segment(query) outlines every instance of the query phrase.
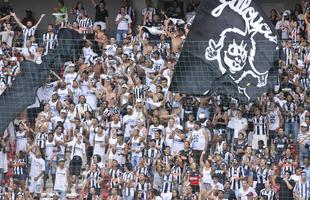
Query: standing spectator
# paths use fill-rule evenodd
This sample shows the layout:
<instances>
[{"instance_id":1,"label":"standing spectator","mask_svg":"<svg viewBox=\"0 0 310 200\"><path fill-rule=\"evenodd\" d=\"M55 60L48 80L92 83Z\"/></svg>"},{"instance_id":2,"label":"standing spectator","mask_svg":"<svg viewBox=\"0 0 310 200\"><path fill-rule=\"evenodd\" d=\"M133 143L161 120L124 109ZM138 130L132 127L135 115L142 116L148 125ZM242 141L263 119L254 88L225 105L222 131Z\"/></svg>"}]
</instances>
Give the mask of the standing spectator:
<instances>
[{"instance_id":1,"label":"standing spectator","mask_svg":"<svg viewBox=\"0 0 310 200\"><path fill-rule=\"evenodd\" d=\"M35 145L31 147L33 148L31 149L35 149L35 154L30 153L31 161L31 166L29 174L30 180L29 188L29 192L34 196L34 194L40 198L40 196L42 192L43 184L43 180L45 169L45 163L43 159L42 158L41 152L37 146Z\"/></svg>"},{"instance_id":2,"label":"standing spectator","mask_svg":"<svg viewBox=\"0 0 310 200\"><path fill-rule=\"evenodd\" d=\"M85 164L86 149L85 146L84 142L82 142L82 136L78 133L76 137L76 140L73 140L68 143L67 142L67 146L72 147L70 159L70 171L72 176L73 174L73 178L72 182L76 184L76 187L78 187L79 178L81 171L81 170L83 163Z\"/></svg>"},{"instance_id":3,"label":"standing spectator","mask_svg":"<svg viewBox=\"0 0 310 200\"><path fill-rule=\"evenodd\" d=\"M279 193L279 199L284 200L289 200L293 199L293 191L295 184L295 182L290 178L291 176L291 172L286 170L283 178L279 177L276 177L276 184L277 182L280 186Z\"/></svg>"},{"instance_id":4,"label":"standing spectator","mask_svg":"<svg viewBox=\"0 0 310 200\"><path fill-rule=\"evenodd\" d=\"M2 189L2 185L4 177L8 170L8 164L6 148L5 144L2 137L0 137L0 189Z\"/></svg>"},{"instance_id":5,"label":"standing spectator","mask_svg":"<svg viewBox=\"0 0 310 200\"><path fill-rule=\"evenodd\" d=\"M298 135L297 140L299 143L299 150L300 158L299 156L300 162L301 167L304 167L304 162L305 158L309 157L310 151L310 132L308 130L308 126L305 122L303 123L302 123L300 127L301 127L300 133Z\"/></svg>"},{"instance_id":6,"label":"standing spectator","mask_svg":"<svg viewBox=\"0 0 310 200\"><path fill-rule=\"evenodd\" d=\"M136 14L134 8L130 5L129 0L121 0L121 4L120 2L121 7L125 7L126 13L130 16L132 21L131 26L133 27L135 25L136 21Z\"/></svg>"},{"instance_id":7,"label":"standing spectator","mask_svg":"<svg viewBox=\"0 0 310 200\"><path fill-rule=\"evenodd\" d=\"M15 13L11 13L11 16L13 16L15 20L18 25L22 30L23 34L23 46L26 46L26 41L32 37L33 36L35 36L35 32L38 26L41 22L45 14L42 14L40 18L36 24L34 26L31 21L27 21L27 22L26 26L22 24L20 20L16 15Z\"/></svg>"},{"instance_id":8,"label":"standing spectator","mask_svg":"<svg viewBox=\"0 0 310 200\"><path fill-rule=\"evenodd\" d=\"M308 181L307 180L307 176L306 172L302 172L300 181L297 182L293 190L295 199L309 199L310 195L310 182Z\"/></svg>"},{"instance_id":9,"label":"standing spectator","mask_svg":"<svg viewBox=\"0 0 310 200\"><path fill-rule=\"evenodd\" d=\"M56 20L55 24L57 29L59 29L59 27L63 27L64 25L68 20L68 10L64 3L64 0L58 0L58 3L56 8L54 8L54 12L55 12L59 15L55 15L56 19Z\"/></svg>"},{"instance_id":10,"label":"standing spectator","mask_svg":"<svg viewBox=\"0 0 310 200\"><path fill-rule=\"evenodd\" d=\"M182 18L183 14L184 16L183 11L182 9L183 9L180 5L180 3L184 4L182 3L184 2L180 2L179 4L179 1L175 0L173 0L171 7L170 6L167 10L167 16L171 18L175 18L179 19Z\"/></svg>"},{"instance_id":11,"label":"standing spectator","mask_svg":"<svg viewBox=\"0 0 310 200\"><path fill-rule=\"evenodd\" d=\"M51 24L49 24L47 29L47 33L43 34L43 44L45 48L45 53L43 54L47 55L48 51L54 49L57 43L57 34L53 32L53 25Z\"/></svg>"},{"instance_id":12,"label":"standing spectator","mask_svg":"<svg viewBox=\"0 0 310 200\"><path fill-rule=\"evenodd\" d=\"M271 102L271 103L268 114L269 128L269 134L268 147L272 143L276 136L276 133L279 128L282 127L283 123L283 118L280 110L277 106L275 102Z\"/></svg>"},{"instance_id":13,"label":"standing spectator","mask_svg":"<svg viewBox=\"0 0 310 200\"><path fill-rule=\"evenodd\" d=\"M99 25L102 31L107 31L109 27L108 21L109 13L108 15L108 10L106 9L106 5L104 0L102 0L98 3L95 2L95 0L91 0L92 3L96 10L95 15L95 19L94 26Z\"/></svg>"},{"instance_id":14,"label":"standing spectator","mask_svg":"<svg viewBox=\"0 0 310 200\"><path fill-rule=\"evenodd\" d=\"M127 34L131 34L131 25L132 21L130 15L126 14L126 11L124 7L121 7L120 12L117 16L115 21L117 25L117 32L116 37L117 43L122 43Z\"/></svg>"},{"instance_id":15,"label":"standing spectator","mask_svg":"<svg viewBox=\"0 0 310 200\"><path fill-rule=\"evenodd\" d=\"M147 0L145 1L146 7L141 10L141 14L144 20L145 16L146 16L150 19L151 19L154 17L152 16L156 14L156 10L152 5L152 0Z\"/></svg>"},{"instance_id":16,"label":"standing spectator","mask_svg":"<svg viewBox=\"0 0 310 200\"><path fill-rule=\"evenodd\" d=\"M264 147L268 146L267 145L267 137L269 133L268 128L269 130L268 119L265 115L264 115L260 112L262 112L260 108L256 108L254 119L253 118L254 124L254 131L252 144L252 148L256 150L259 148L258 144L260 140L264 142Z\"/></svg>"},{"instance_id":17,"label":"standing spectator","mask_svg":"<svg viewBox=\"0 0 310 200\"><path fill-rule=\"evenodd\" d=\"M86 9L82 8L81 7L79 15L77 19L77 20L79 27L80 30L83 35L87 37L86 38L91 34L93 33L93 24L92 20L88 17L87 16L85 12L85 10Z\"/></svg>"},{"instance_id":18,"label":"standing spectator","mask_svg":"<svg viewBox=\"0 0 310 200\"><path fill-rule=\"evenodd\" d=\"M253 187L250 186L247 180L242 180L242 187L238 192L238 199L243 200L247 200L251 198L249 197L256 198L257 198L258 195L257 194Z\"/></svg>"},{"instance_id":19,"label":"standing spectator","mask_svg":"<svg viewBox=\"0 0 310 200\"><path fill-rule=\"evenodd\" d=\"M289 21L289 14L288 12L284 12L282 15L282 19L277 22L275 26L275 28L280 34L278 35L281 35L281 39L284 40L288 40L289 38L289 30L290 26Z\"/></svg>"},{"instance_id":20,"label":"standing spectator","mask_svg":"<svg viewBox=\"0 0 310 200\"><path fill-rule=\"evenodd\" d=\"M274 200L278 199L276 197L276 192L272 189L270 181L269 180L265 182L265 184L264 189L261 190L259 194L259 198L263 198L262 197L265 199L267 198L269 200Z\"/></svg>"},{"instance_id":21,"label":"standing spectator","mask_svg":"<svg viewBox=\"0 0 310 200\"><path fill-rule=\"evenodd\" d=\"M13 44L14 32L12 29L12 25L9 23L8 22L4 28L4 31L0 32L0 34L2 37L2 42L4 42L9 46L7 47L12 47Z\"/></svg>"},{"instance_id":22,"label":"standing spectator","mask_svg":"<svg viewBox=\"0 0 310 200\"><path fill-rule=\"evenodd\" d=\"M193 156L196 161L199 161L201 154L203 151L207 150L208 140L208 135L205 131L205 130L201 128L201 125L199 121L196 121L194 125L194 129L191 133L189 137L190 142L191 140L191 145L193 152Z\"/></svg>"},{"instance_id":23,"label":"standing spectator","mask_svg":"<svg viewBox=\"0 0 310 200\"><path fill-rule=\"evenodd\" d=\"M298 108L297 104L293 101L293 98L291 94L288 94L286 100L287 98L287 102L283 105L283 107L285 118L285 135L291 139L295 139L297 138L298 130L298 122L297 124L298 117L297 108Z\"/></svg>"},{"instance_id":24,"label":"standing spectator","mask_svg":"<svg viewBox=\"0 0 310 200\"><path fill-rule=\"evenodd\" d=\"M68 170L65 166L65 161L62 157L60 160L59 158L57 169L56 167L55 180L55 184L54 189L58 194L60 198L60 200L66 200L67 198L67 191L71 183L69 174L70 175Z\"/></svg>"}]
</instances>

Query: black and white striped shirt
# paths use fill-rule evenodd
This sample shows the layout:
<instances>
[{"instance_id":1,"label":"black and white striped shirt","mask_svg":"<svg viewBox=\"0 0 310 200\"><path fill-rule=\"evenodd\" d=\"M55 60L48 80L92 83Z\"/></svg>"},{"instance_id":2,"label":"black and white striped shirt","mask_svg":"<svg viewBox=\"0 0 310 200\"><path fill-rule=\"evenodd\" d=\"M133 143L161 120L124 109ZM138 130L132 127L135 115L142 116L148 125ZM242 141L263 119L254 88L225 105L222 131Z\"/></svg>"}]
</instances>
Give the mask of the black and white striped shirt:
<instances>
[{"instance_id":1,"label":"black and white striped shirt","mask_svg":"<svg viewBox=\"0 0 310 200\"><path fill-rule=\"evenodd\" d=\"M306 91L309 87L310 89L310 79L306 76L301 76L299 79L300 84L304 91Z\"/></svg>"},{"instance_id":2,"label":"black and white striped shirt","mask_svg":"<svg viewBox=\"0 0 310 200\"><path fill-rule=\"evenodd\" d=\"M26 46L26 41L32 37L33 35L34 37L37 27L35 26L33 26L29 28L25 26L22 27L23 39L23 46Z\"/></svg>"},{"instance_id":3,"label":"black and white striped shirt","mask_svg":"<svg viewBox=\"0 0 310 200\"><path fill-rule=\"evenodd\" d=\"M173 181L173 177L171 173L168 174L164 173L163 176L163 186L162 193L171 193L172 191Z\"/></svg>"},{"instance_id":4,"label":"black and white striped shirt","mask_svg":"<svg viewBox=\"0 0 310 200\"><path fill-rule=\"evenodd\" d=\"M165 165L171 164L170 163L170 161L172 157L171 155L163 155L162 160L164 164Z\"/></svg>"},{"instance_id":5,"label":"black and white striped shirt","mask_svg":"<svg viewBox=\"0 0 310 200\"><path fill-rule=\"evenodd\" d=\"M111 177L111 187L113 187L120 186L116 184L112 179L116 179L121 177L122 173L120 169L110 169L109 172L109 176Z\"/></svg>"},{"instance_id":6,"label":"black and white striped shirt","mask_svg":"<svg viewBox=\"0 0 310 200\"><path fill-rule=\"evenodd\" d=\"M96 170L98 171L93 172L95 171L91 171L87 174L87 178L89 182L91 188L92 187L97 188L101 188L101 186L99 182L100 178L101 180L101 175L100 171Z\"/></svg>"},{"instance_id":7,"label":"black and white striped shirt","mask_svg":"<svg viewBox=\"0 0 310 200\"><path fill-rule=\"evenodd\" d=\"M266 135L267 133L267 128L268 120L266 116L261 115L259 116L255 116L253 121L254 123L254 130L257 135Z\"/></svg>"},{"instance_id":8,"label":"black and white striped shirt","mask_svg":"<svg viewBox=\"0 0 310 200\"><path fill-rule=\"evenodd\" d=\"M138 165L137 165L134 170L136 172L139 174L144 174L146 177L148 174L148 167L144 166L142 167Z\"/></svg>"},{"instance_id":9,"label":"black and white striped shirt","mask_svg":"<svg viewBox=\"0 0 310 200\"><path fill-rule=\"evenodd\" d=\"M19 166L16 165L18 164L20 165L21 163L26 164L26 163L25 159L19 159L17 160L16 160L12 163L14 163L14 167L13 169L14 175L23 175L25 173L24 168L25 167Z\"/></svg>"},{"instance_id":10,"label":"black and white striped shirt","mask_svg":"<svg viewBox=\"0 0 310 200\"><path fill-rule=\"evenodd\" d=\"M46 133L41 133L41 132L37 134L36 139L36 143L39 147L40 149L44 149L46 144L47 137Z\"/></svg>"},{"instance_id":11,"label":"black and white striped shirt","mask_svg":"<svg viewBox=\"0 0 310 200\"><path fill-rule=\"evenodd\" d=\"M286 118L285 117L286 122L297 122L298 118L298 116L292 116L296 113L297 107L297 105L293 102L289 102L285 103L283 107L285 112L287 113Z\"/></svg>"},{"instance_id":12,"label":"black and white striped shirt","mask_svg":"<svg viewBox=\"0 0 310 200\"><path fill-rule=\"evenodd\" d=\"M310 197L310 183L308 181L304 182L300 181L297 183L296 184L294 188L294 193L295 193L300 197L303 199L308 200Z\"/></svg>"},{"instance_id":13,"label":"black and white striped shirt","mask_svg":"<svg viewBox=\"0 0 310 200\"><path fill-rule=\"evenodd\" d=\"M292 52L291 48L285 48L287 47L283 48L283 52L285 57L285 64L287 65L291 64L292 60Z\"/></svg>"},{"instance_id":14,"label":"black and white striped shirt","mask_svg":"<svg viewBox=\"0 0 310 200\"><path fill-rule=\"evenodd\" d=\"M269 170L266 168L262 168L258 167L256 170L257 185L258 184L266 184L264 183L268 180L269 174Z\"/></svg>"},{"instance_id":15,"label":"black and white striped shirt","mask_svg":"<svg viewBox=\"0 0 310 200\"><path fill-rule=\"evenodd\" d=\"M47 54L49 50L54 49L57 43L57 34L56 34L52 32L48 32L48 33L43 34L43 43L45 47L45 54L44 52L45 56Z\"/></svg>"},{"instance_id":16,"label":"black and white striped shirt","mask_svg":"<svg viewBox=\"0 0 310 200\"><path fill-rule=\"evenodd\" d=\"M135 85L137 86L134 86L133 91L134 96L136 100L139 99L144 99L146 95L147 87L143 85L138 85L140 86Z\"/></svg>"},{"instance_id":17,"label":"black and white striped shirt","mask_svg":"<svg viewBox=\"0 0 310 200\"><path fill-rule=\"evenodd\" d=\"M125 172L123 175L124 185L123 189L124 191L124 195L127 197L133 197L134 195L135 190L134 190L135 188L131 186L131 187L129 186L130 182L133 183L134 179L134 173L132 172Z\"/></svg>"},{"instance_id":18,"label":"black and white striped shirt","mask_svg":"<svg viewBox=\"0 0 310 200\"><path fill-rule=\"evenodd\" d=\"M148 191L150 188L148 183L147 182L141 183L142 182L137 182L136 189L137 191L141 191L142 193L142 198L144 199L148 199Z\"/></svg>"},{"instance_id":19,"label":"black and white striped shirt","mask_svg":"<svg viewBox=\"0 0 310 200\"><path fill-rule=\"evenodd\" d=\"M259 196L260 197L267 197L267 200L276 200L276 194L274 190L273 189L267 190L265 188L261 190Z\"/></svg>"},{"instance_id":20,"label":"black and white striped shirt","mask_svg":"<svg viewBox=\"0 0 310 200\"><path fill-rule=\"evenodd\" d=\"M238 178L241 178L243 175L244 177L242 167L239 166L233 167L234 166L230 167L228 173L229 173L228 176L230 177L231 181L230 180L231 184L231 189L234 190L239 190L241 187L241 179Z\"/></svg>"},{"instance_id":21,"label":"black and white striped shirt","mask_svg":"<svg viewBox=\"0 0 310 200\"><path fill-rule=\"evenodd\" d=\"M179 166L173 166L171 171L172 171L174 181L175 181L177 185L182 185L182 168Z\"/></svg>"},{"instance_id":22,"label":"black and white striped shirt","mask_svg":"<svg viewBox=\"0 0 310 200\"><path fill-rule=\"evenodd\" d=\"M147 165L150 167L153 167L155 163L155 159L160 155L160 152L155 148L150 148L146 150L145 153Z\"/></svg>"},{"instance_id":23,"label":"black and white striped shirt","mask_svg":"<svg viewBox=\"0 0 310 200\"><path fill-rule=\"evenodd\" d=\"M77 20L79 27L82 31L83 34L92 34L93 32L93 28L92 30L93 24L93 23L91 19L86 17L87 18L82 19L78 18Z\"/></svg>"}]
</instances>

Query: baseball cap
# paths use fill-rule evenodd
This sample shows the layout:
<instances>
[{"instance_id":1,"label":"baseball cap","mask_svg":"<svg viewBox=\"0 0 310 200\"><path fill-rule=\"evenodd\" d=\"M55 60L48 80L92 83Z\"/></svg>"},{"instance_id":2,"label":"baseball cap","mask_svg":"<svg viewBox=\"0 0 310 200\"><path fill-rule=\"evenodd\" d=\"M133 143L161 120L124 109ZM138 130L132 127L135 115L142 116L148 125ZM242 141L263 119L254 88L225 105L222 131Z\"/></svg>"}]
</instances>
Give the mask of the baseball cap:
<instances>
[{"instance_id":1,"label":"baseball cap","mask_svg":"<svg viewBox=\"0 0 310 200\"><path fill-rule=\"evenodd\" d=\"M127 109L133 109L133 106L129 105L128 104Z\"/></svg>"},{"instance_id":2,"label":"baseball cap","mask_svg":"<svg viewBox=\"0 0 310 200\"><path fill-rule=\"evenodd\" d=\"M128 88L128 87L125 83L124 85L123 83L122 88Z\"/></svg>"},{"instance_id":3,"label":"baseball cap","mask_svg":"<svg viewBox=\"0 0 310 200\"><path fill-rule=\"evenodd\" d=\"M206 117L207 116L203 113L200 113L198 117L200 118L198 119L205 119Z\"/></svg>"},{"instance_id":4,"label":"baseball cap","mask_svg":"<svg viewBox=\"0 0 310 200\"><path fill-rule=\"evenodd\" d=\"M180 125L176 125L176 128L180 130L183 130L183 127Z\"/></svg>"},{"instance_id":5,"label":"baseball cap","mask_svg":"<svg viewBox=\"0 0 310 200\"><path fill-rule=\"evenodd\" d=\"M308 127L307 123L305 122L303 122L303 124L302 122L300 126L303 127Z\"/></svg>"},{"instance_id":6,"label":"baseball cap","mask_svg":"<svg viewBox=\"0 0 310 200\"><path fill-rule=\"evenodd\" d=\"M66 113L68 112L64 109L63 109L59 112L62 113Z\"/></svg>"},{"instance_id":7,"label":"baseball cap","mask_svg":"<svg viewBox=\"0 0 310 200\"><path fill-rule=\"evenodd\" d=\"M137 99L136 101L137 103L141 103L142 101L142 99Z\"/></svg>"},{"instance_id":8,"label":"baseball cap","mask_svg":"<svg viewBox=\"0 0 310 200\"><path fill-rule=\"evenodd\" d=\"M16 63L17 59L16 57L12 57L11 56L10 61L15 61Z\"/></svg>"},{"instance_id":9,"label":"baseball cap","mask_svg":"<svg viewBox=\"0 0 310 200\"><path fill-rule=\"evenodd\" d=\"M65 162L65 159L63 158L61 158L57 161L60 162Z\"/></svg>"}]
</instances>

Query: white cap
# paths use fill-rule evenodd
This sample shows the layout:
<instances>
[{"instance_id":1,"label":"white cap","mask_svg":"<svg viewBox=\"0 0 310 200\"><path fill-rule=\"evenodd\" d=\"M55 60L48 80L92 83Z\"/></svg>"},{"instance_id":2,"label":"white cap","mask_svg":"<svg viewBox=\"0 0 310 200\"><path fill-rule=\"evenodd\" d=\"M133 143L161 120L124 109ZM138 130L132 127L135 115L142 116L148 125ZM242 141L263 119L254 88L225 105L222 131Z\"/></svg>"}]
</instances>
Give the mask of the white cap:
<instances>
[{"instance_id":1,"label":"white cap","mask_svg":"<svg viewBox=\"0 0 310 200\"><path fill-rule=\"evenodd\" d=\"M63 109L59 112L62 113L66 113L68 112L64 109Z\"/></svg>"},{"instance_id":2,"label":"white cap","mask_svg":"<svg viewBox=\"0 0 310 200\"><path fill-rule=\"evenodd\" d=\"M128 104L127 109L133 109L133 106L129 105Z\"/></svg>"},{"instance_id":3,"label":"white cap","mask_svg":"<svg viewBox=\"0 0 310 200\"><path fill-rule=\"evenodd\" d=\"M181 125L176 125L175 129L176 128L180 130L183 130L183 126Z\"/></svg>"},{"instance_id":4,"label":"white cap","mask_svg":"<svg viewBox=\"0 0 310 200\"><path fill-rule=\"evenodd\" d=\"M300 126L303 127L308 127L307 123L305 122L303 122L303 124L302 122Z\"/></svg>"},{"instance_id":5,"label":"white cap","mask_svg":"<svg viewBox=\"0 0 310 200\"><path fill-rule=\"evenodd\" d=\"M200 118L198 119L205 119L206 117L207 116L203 113L200 113L198 117Z\"/></svg>"},{"instance_id":6,"label":"white cap","mask_svg":"<svg viewBox=\"0 0 310 200\"><path fill-rule=\"evenodd\" d=\"M15 61L16 63L17 59L16 57L12 57L11 56L10 61Z\"/></svg>"},{"instance_id":7,"label":"white cap","mask_svg":"<svg viewBox=\"0 0 310 200\"><path fill-rule=\"evenodd\" d=\"M136 101L137 103L141 103L142 101L142 99L137 99Z\"/></svg>"},{"instance_id":8,"label":"white cap","mask_svg":"<svg viewBox=\"0 0 310 200\"><path fill-rule=\"evenodd\" d=\"M123 83L122 88L128 88L128 87L125 83L124 85Z\"/></svg>"}]
</instances>

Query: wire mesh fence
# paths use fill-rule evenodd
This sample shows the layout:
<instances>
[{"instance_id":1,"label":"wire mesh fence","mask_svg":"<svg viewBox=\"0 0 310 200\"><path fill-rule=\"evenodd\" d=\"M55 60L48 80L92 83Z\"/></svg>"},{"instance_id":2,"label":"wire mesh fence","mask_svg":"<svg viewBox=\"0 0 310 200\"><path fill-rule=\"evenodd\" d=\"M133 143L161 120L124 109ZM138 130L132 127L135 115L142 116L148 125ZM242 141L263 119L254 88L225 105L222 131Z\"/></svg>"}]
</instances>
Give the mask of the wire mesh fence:
<instances>
[{"instance_id":1,"label":"wire mesh fence","mask_svg":"<svg viewBox=\"0 0 310 200\"><path fill-rule=\"evenodd\" d=\"M168 126L169 120L173 118L179 124L185 127L190 115L187 111L191 111L195 119L199 119L198 107L200 102L189 96L182 96L168 92L169 85L173 77L174 67L179 58L179 67L186 67L182 76L176 81L182 84L183 78L190 79L200 87L204 87L205 79L213 80L215 76L222 75L209 72L218 70L218 66L205 66L205 57L192 60L203 52L207 52L208 41L188 41L184 47L180 58L178 53L172 52L172 46L171 41L154 41L148 42L133 38L121 44L108 42L101 44L94 40L72 39L63 37L52 40L44 40L39 38L33 41L28 40L25 46L9 48L2 46L1 63L1 94L0 98L1 126L8 127L3 133L3 137L9 142L12 152L27 152L31 151L44 159L46 163L45 174L45 181L49 176L54 177L56 168L62 162L62 158L66 159L64 166L69 169L71 177L70 188L76 188L76 192L82 192L104 195L115 193L122 195L121 184L118 173L135 168L141 170L138 163L144 163L146 172L140 172L145 180L147 190L140 189L140 196L148 194L154 180L154 162L158 161L149 157L146 152L151 146L154 138L159 140L164 139L159 129L150 135L151 127L157 117L161 117L160 124L164 127ZM305 66L303 59L304 54L302 44L297 48L290 48L290 57L286 56L280 61L276 59L273 67L282 74L300 73ZM269 76L277 82L268 88L274 92L291 93L290 87L280 87L281 78L276 73ZM220 105L228 109L230 102L214 93L208 97L208 105ZM54 188L51 183L55 180L49 178L46 186L44 180L42 186ZM102 171L97 173L96 166L90 165L94 162L103 166ZM184 141L188 140L189 130L180 128L184 133ZM265 41L257 41L274 55L274 50L266 47ZM87 172L93 171L94 178L82 173L82 169ZM171 149L173 156L178 155L181 149ZM163 153L169 144L161 145L159 151ZM267 99L265 94L259 99L258 105ZM227 46L233 42L241 44L241 41L227 41ZM135 133L139 135L140 141L136 141ZM128 117L133 111L135 119ZM128 182L129 188L137 187ZM92 181L82 182L79 178ZM29 161L29 166L27 176L31 170ZM198 91L189 91L195 95ZM212 119L211 114L205 118ZM179 186L183 183L172 183ZM291 43L284 40L283 44ZM190 70L196 68L195 73ZM186 101L191 98L193 102ZM15 154L10 155L15 159Z\"/></svg>"}]
</instances>

